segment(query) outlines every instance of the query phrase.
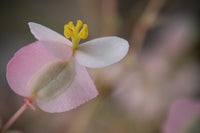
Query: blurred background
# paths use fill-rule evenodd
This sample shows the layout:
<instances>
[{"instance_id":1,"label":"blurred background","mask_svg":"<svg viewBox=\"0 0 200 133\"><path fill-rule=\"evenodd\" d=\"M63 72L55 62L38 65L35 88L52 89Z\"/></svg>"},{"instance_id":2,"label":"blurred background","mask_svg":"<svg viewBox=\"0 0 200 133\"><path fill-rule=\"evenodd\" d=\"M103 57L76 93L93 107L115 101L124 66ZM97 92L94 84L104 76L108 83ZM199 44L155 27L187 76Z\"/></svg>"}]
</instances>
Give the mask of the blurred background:
<instances>
[{"instance_id":1,"label":"blurred background","mask_svg":"<svg viewBox=\"0 0 200 133\"><path fill-rule=\"evenodd\" d=\"M200 4L199 0L33 0L19 0L15 1L1 0L0 9L0 115L0 127L12 116L23 103L23 98L14 93L9 87L6 80L6 65L16 51L20 48L36 40L30 32L27 23L31 21L39 23L63 34L63 26L68 22L80 19L89 26L89 35L88 40L103 36L109 36L113 35L121 37L129 41L130 49L128 54L125 59L118 63L108 67L99 69L88 69L98 89L99 93L98 97L91 101L71 111L57 114L52 114L44 112L39 109L35 111L28 109L12 126L9 132L22 133L42 133L46 132L51 133L200 133L200 76L199 66L200 60ZM181 99L186 99L180 104L176 102ZM180 112L190 107L190 109L180 114ZM179 118L185 118L180 121Z\"/></svg>"}]
</instances>

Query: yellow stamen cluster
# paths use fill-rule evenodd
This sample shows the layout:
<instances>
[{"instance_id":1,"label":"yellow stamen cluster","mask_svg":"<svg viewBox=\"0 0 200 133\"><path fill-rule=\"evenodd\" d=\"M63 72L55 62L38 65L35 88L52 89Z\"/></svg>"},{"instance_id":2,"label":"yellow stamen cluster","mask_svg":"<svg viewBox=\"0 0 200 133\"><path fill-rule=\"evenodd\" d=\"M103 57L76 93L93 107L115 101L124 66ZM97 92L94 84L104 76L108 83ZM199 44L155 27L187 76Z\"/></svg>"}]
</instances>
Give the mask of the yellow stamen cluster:
<instances>
[{"instance_id":1,"label":"yellow stamen cluster","mask_svg":"<svg viewBox=\"0 0 200 133\"><path fill-rule=\"evenodd\" d=\"M65 37L69 39L71 38L72 42L72 46L73 50L76 50L78 47L79 43L81 39L86 39L88 35L88 28L87 24L82 24L84 23L80 20L78 20L76 25L75 27L73 23L71 20L68 24L64 25L64 33Z\"/></svg>"}]
</instances>

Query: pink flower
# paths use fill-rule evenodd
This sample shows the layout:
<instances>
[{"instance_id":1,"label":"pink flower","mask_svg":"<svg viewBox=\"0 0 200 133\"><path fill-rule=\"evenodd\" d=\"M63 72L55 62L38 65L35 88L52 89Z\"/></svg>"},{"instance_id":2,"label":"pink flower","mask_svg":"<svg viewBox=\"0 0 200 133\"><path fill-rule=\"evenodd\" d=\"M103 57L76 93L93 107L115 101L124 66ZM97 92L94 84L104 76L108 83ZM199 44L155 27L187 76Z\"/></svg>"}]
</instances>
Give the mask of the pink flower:
<instances>
[{"instance_id":1,"label":"pink flower","mask_svg":"<svg viewBox=\"0 0 200 133\"><path fill-rule=\"evenodd\" d=\"M70 110L96 97L98 93L94 84L87 71L84 66L92 68L95 68L107 66L117 62L124 58L128 51L129 46L127 41L121 38L112 36L110 37L103 37L92 40L79 45L80 40L88 37L88 30L87 25L82 23L79 19L76 26L71 22L70 22L64 26L64 33L66 38L54 31L46 27L36 23L30 22L29 25L32 33L38 41L32 43L20 49L9 62L7 66L7 79L10 86L15 93L27 98L31 101L35 101L41 109L47 112L62 112ZM66 39L71 37L72 43L70 40Z\"/></svg>"}]
</instances>

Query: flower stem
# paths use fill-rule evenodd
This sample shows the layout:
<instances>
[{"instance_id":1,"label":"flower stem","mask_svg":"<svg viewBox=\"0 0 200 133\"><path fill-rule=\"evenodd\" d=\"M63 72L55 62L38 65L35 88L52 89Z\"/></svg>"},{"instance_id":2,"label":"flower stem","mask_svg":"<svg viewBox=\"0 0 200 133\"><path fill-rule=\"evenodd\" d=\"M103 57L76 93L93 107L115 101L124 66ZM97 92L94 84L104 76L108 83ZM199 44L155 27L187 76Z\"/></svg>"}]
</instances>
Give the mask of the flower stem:
<instances>
[{"instance_id":1,"label":"flower stem","mask_svg":"<svg viewBox=\"0 0 200 133\"><path fill-rule=\"evenodd\" d=\"M30 102L28 100L24 100L25 102L19 109L7 122L2 128L0 131L0 133L2 133L6 131L15 121L19 118L30 105Z\"/></svg>"}]
</instances>

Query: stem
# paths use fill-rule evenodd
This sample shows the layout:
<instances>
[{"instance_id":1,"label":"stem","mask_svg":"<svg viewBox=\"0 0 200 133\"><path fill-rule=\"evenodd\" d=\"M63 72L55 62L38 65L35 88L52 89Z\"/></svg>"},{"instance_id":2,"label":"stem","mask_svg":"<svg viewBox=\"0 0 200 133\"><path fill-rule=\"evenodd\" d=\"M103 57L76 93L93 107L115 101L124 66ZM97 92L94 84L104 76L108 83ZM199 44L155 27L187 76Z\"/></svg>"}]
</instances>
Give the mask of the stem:
<instances>
[{"instance_id":1,"label":"stem","mask_svg":"<svg viewBox=\"0 0 200 133\"><path fill-rule=\"evenodd\" d=\"M130 41L132 45L133 43L136 48L136 54L140 53L142 46L148 30L151 28L156 21L159 15L159 13L161 9L164 5L166 1L167 0L150 0L147 6L141 16L138 20L135 26L131 36L132 36Z\"/></svg>"},{"instance_id":2,"label":"stem","mask_svg":"<svg viewBox=\"0 0 200 133\"><path fill-rule=\"evenodd\" d=\"M2 133L6 131L18 118L22 115L22 112L23 114L25 110L29 107L29 103L27 102L25 102L19 109L8 121L2 128L0 132Z\"/></svg>"}]
</instances>

